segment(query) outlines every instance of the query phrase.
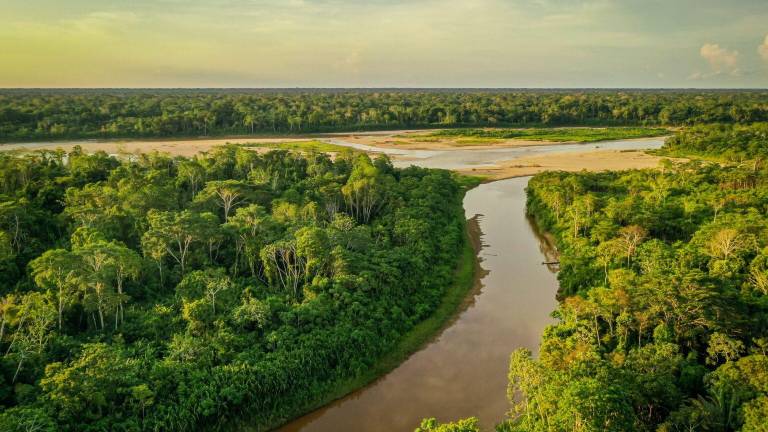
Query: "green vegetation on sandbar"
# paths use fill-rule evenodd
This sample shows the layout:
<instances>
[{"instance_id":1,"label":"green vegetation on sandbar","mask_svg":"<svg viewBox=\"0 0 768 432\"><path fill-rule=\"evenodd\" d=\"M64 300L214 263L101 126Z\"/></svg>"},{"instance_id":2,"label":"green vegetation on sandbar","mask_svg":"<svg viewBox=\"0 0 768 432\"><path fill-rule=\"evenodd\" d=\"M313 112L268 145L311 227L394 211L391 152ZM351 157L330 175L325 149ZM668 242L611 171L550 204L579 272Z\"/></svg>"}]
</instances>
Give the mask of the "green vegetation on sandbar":
<instances>
[{"instance_id":1,"label":"green vegetation on sandbar","mask_svg":"<svg viewBox=\"0 0 768 432\"><path fill-rule=\"evenodd\" d=\"M273 149L308 152L329 153L337 153L354 151L351 148L337 145L317 140L310 140L308 141L269 142L257 143L252 143L242 144L243 147L256 147Z\"/></svg>"},{"instance_id":2,"label":"green vegetation on sandbar","mask_svg":"<svg viewBox=\"0 0 768 432\"><path fill-rule=\"evenodd\" d=\"M518 129L449 129L437 131L427 136L436 137L456 138L456 143L465 145L493 143L504 140L515 139L535 141L570 142L590 142L663 136L671 134L669 130L662 128L648 128L640 127L636 128L614 127L612 128L540 128Z\"/></svg>"}]
</instances>

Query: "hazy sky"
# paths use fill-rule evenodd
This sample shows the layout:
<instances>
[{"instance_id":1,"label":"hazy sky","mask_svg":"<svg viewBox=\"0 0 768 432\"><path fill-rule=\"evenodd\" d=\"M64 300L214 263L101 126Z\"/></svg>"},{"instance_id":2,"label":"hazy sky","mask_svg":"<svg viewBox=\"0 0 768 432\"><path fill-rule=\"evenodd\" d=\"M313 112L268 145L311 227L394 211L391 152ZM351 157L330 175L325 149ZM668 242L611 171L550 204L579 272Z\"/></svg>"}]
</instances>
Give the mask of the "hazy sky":
<instances>
[{"instance_id":1,"label":"hazy sky","mask_svg":"<svg viewBox=\"0 0 768 432\"><path fill-rule=\"evenodd\" d=\"M768 87L768 0L367 0L0 0L0 87L534 87Z\"/></svg>"}]
</instances>

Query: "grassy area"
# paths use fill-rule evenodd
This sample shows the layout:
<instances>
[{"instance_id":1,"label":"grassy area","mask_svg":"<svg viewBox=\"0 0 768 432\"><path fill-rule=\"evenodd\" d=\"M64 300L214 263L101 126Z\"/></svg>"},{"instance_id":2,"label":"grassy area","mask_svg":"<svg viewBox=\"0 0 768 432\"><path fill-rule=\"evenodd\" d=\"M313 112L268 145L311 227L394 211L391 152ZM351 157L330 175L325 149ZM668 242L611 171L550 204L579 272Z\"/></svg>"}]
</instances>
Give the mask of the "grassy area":
<instances>
[{"instance_id":1,"label":"grassy area","mask_svg":"<svg viewBox=\"0 0 768 432\"><path fill-rule=\"evenodd\" d=\"M449 129L437 131L427 136L434 137L454 138L458 144L470 145L491 143L503 140L514 139L537 141L568 142L592 142L609 140L628 139L669 135L668 129L660 128L628 127L614 127L612 128L543 128L521 129Z\"/></svg>"},{"instance_id":2,"label":"grassy area","mask_svg":"<svg viewBox=\"0 0 768 432\"><path fill-rule=\"evenodd\" d=\"M441 303L431 316L417 325L409 332L403 336L397 346L364 374L354 378L337 382L330 385L324 390L319 392L321 396L316 400L302 407L294 417L310 412L364 387L397 367L413 353L417 351L435 336L455 314L474 285L476 254L472 246L472 242L467 231L467 236L460 256L456 266L454 282L446 291ZM270 430L291 419L283 419L267 426L244 423L236 425L239 430L253 431ZM473 187L479 183L479 179L475 177L464 176L466 181L464 187Z\"/></svg>"},{"instance_id":3,"label":"grassy area","mask_svg":"<svg viewBox=\"0 0 768 432\"><path fill-rule=\"evenodd\" d=\"M341 146L317 140L309 140L307 141L272 142L264 143L253 143L241 144L245 147L254 147L275 149L308 152L323 152L321 153L333 152L337 153L347 151L354 151L348 147Z\"/></svg>"},{"instance_id":4,"label":"grassy area","mask_svg":"<svg viewBox=\"0 0 768 432\"><path fill-rule=\"evenodd\" d=\"M453 142L457 145L465 146L478 145L484 145L497 143L506 141L502 138L477 137L470 137L468 138L458 138Z\"/></svg>"},{"instance_id":5,"label":"grassy area","mask_svg":"<svg viewBox=\"0 0 768 432\"><path fill-rule=\"evenodd\" d=\"M454 174L456 179L463 188L467 191L489 180L487 176L471 175L458 174Z\"/></svg>"}]
</instances>

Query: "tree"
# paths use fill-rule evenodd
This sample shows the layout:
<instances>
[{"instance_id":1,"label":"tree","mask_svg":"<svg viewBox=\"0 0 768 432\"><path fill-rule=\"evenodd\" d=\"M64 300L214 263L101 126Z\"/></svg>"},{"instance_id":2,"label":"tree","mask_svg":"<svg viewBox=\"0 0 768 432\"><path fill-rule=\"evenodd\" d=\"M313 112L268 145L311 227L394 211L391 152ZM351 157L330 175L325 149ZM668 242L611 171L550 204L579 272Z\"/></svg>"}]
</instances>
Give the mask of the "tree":
<instances>
[{"instance_id":1,"label":"tree","mask_svg":"<svg viewBox=\"0 0 768 432\"><path fill-rule=\"evenodd\" d=\"M57 303L58 329L62 330L62 318L65 308L77 301L78 291L83 275L82 262L76 254L63 249L53 249L47 251L29 264L34 280L38 287L45 289L54 295Z\"/></svg>"},{"instance_id":2,"label":"tree","mask_svg":"<svg viewBox=\"0 0 768 432\"><path fill-rule=\"evenodd\" d=\"M737 230L732 228L724 228L714 233L714 234L707 244L707 253L711 256L718 259L727 260L733 255L749 247L748 239Z\"/></svg>"},{"instance_id":3,"label":"tree","mask_svg":"<svg viewBox=\"0 0 768 432\"><path fill-rule=\"evenodd\" d=\"M439 424L435 418L424 419L418 428L416 428L414 432L480 432L477 418L472 417L467 419L462 419L454 423Z\"/></svg>"},{"instance_id":4,"label":"tree","mask_svg":"<svg viewBox=\"0 0 768 432\"><path fill-rule=\"evenodd\" d=\"M9 294L3 297L0 297L0 343L2 343L4 339L6 329L17 321L18 311L19 306L17 297L13 294Z\"/></svg>"},{"instance_id":5,"label":"tree","mask_svg":"<svg viewBox=\"0 0 768 432\"><path fill-rule=\"evenodd\" d=\"M235 213L228 221L225 225L233 230L236 236L236 255L234 266L233 273L237 275L237 268L241 256L243 256L251 273L252 277L258 277L260 272L259 269L261 263L259 254L262 248L268 243L276 239L278 235L278 228L272 219L266 212L264 208L256 204L251 205L237 209Z\"/></svg>"},{"instance_id":6,"label":"tree","mask_svg":"<svg viewBox=\"0 0 768 432\"><path fill-rule=\"evenodd\" d=\"M107 429L112 429L132 416L130 403L133 398L131 388L143 384L139 376L142 366L139 360L131 358L124 351L120 344L86 343L79 354L72 361L65 364L57 362L49 364L39 384L43 392L41 399L55 409L63 424L71 427L98 421Z\"/></svg>"},{"instance_id":7,"label":"tree","mask_svg":"<svg viewBox=\"0 0 768 432\"><path fill-rule=\"evenodd\" d=\"M370 159L367 155L361 155L356 159L351 173L347 182L342 188L342 194L344 195L347 206L353 217L362 223L367 223L370 219L384 202L384 198L383 179L379 171L372 163Z\"/></svg>"},{"instance_id":8,"label":"tree","mask_svg":"<svg viewBox=\"0 0 768 432\"><path fill-rule=\"evenodd\" d=\"M0 227L7 233L11 248L17 254L21 251L28 234L29 214L25 204L25 200L19 201L6 201L0 202Z\"/></svg>"},{"instance_id":9,"label":"tree","mask_svg":"<svg viewBox=\"0 0 768 432\"><path fill-rule=\"evenodd\" d=\"M300 292L299 287L306 273L306 259L297 252L296 240L283 240L267 245L261 250L260 255L267 275L271 284L279 286L290 293L295 301L300 299Z\"/></svg>"},{"instance_id":10,"label":"tree","mask_svg":"<svg viewBox=\"0 0 768 432\"><path fill-rule=\"evenodd\" d=\"M32 356L41 354L52 335L50 331L56 319L56 310L41 293L32 292L25 295L21 298L18 309L18 315L16 327L6 354L14 353L18 360L17 367L11 382L16 382L25 360Z\"/></svg>"},{"instance_id":11,"label":"tree","mask_svg":"<svg viewBox=\"0 0 768 432\"><path fill-rule=\"evenodd\" d=\"M305 264L304 274L306 279L319 274L325 273L330 259L330 241L325 231L319 228L313 227L305 227L296 231L295 235L296 239L296 252L303 260Z\"/></svg>"},{"instance_id":12,"label":"tree","mask_svg":"<svg viewBox=\"0 0 768 432\"><path fill-rule=\"evenodd\" d=\"M115 328L117 328L118 324L124 321L124 304L128 298L124 291L124 284L126 280L134 280L138 278L141 270L141 259L137 253L121 244L111 241L108 245L108 251L111 260L110 264L113 268L117 292L117 309L115 313Z\"/></svg>"},{"instance_id":13,"label":"tree","mask_svg":"<svg viewBox=\"0 0 768 432\"><path fill-rule=\"evenodd\" d=\"M189 186L192 197L197 194L199 186L203 181L205 177L205 168L195 159L191 159L180 162L178 166L178 179L182 181Z\"/></svg>"},{"instance_id":14,"label":"tree","mask_svg":"<svg viewBox=\"0 0 768 432\"><path fill-rule=\"evenodd\" d=\"M645 239L647 232L644 228L636 225L630 225L619 230L620 237L619 238L623 245L626 253L627 265L628 267L630 264L632 255L633 255L638 245Z\"/></svg>"},{"instance_id":15,"label":"tree","mask_svg":"<svg viewBox=\"0 0 768 432\"><path fill-rule=\"evenodd\" d=\"M707 349L708 356L707 363L712 364L718 364L721 359L727 362L736 360L744 350L744 345L741 341L731 338L725 334L719 332L715 332L710 337Z\"/></svg>"},{"instance_id":16,"label":"tree","mask_svg":"<svg viewBox=\"0 0 768 432\"><path fill-rule=\"evenodd\" d=\"M0 430L17 432L56 432L57 428L54 422L43 409L28 407L17 407L7 409L0 413Z\"/></svg>"},{"instance_id":17,"label":"tree","mask_svg":"<svg viewBox=\"0 0 768 432\"><path fill-rule=\"evenodd\" d=\"M160 248L164 246L167 253L179 264L182 275L186 273L186 268L192 246L206 239L206 235L217 228L215 222L205 213L201 214L185 210L181 212L162 212L153 210L146 215L150 228L141 239L145 254L156 257L161 257Z\"/></svg>"},{"instance_id":18,"label":"tree","mask_svg":"<svg viewBox=\"0 0 768 432\"><path fill-rule=\"evenodd\" d=\"M225 222L229 220L229 216L231 211L246 200L248 186L243 182L236 180L224 180L220 181L211 181L207 182L205 187L195 199L200 202L211 200L215 201L218 206L222 208Z\"/></svg>"},{"instance_id":19,"label":"tree","mask_svg":"<svg viewBox=\"0 0 768 432\"><path fill-rule=\"evenodd\" d=\"M216 304L217 296L223 292L232 290L232 282L222 269L207 269L192 272L185 276L176 289L178 295L185 300L191 300L206 299L211 309L212 315L216 316Z\"/></svg>"},{"instance_id":20,"label":"tree","mask_svg":"<svg viewBox=\"0 0 768 432\"><path fill-rule=\"evenodd\" d=\"M85 275L82 279L83 303L86 309L97 314L99 318L99 328L103 330L105 326L105 316L112 308L116 308L118 301L116 294L113 290L112 282L114 278L114 267L108 243L102 240L94 242L89 242L78 247L75 251L82 261Z\"/></svg>"}]
</instances>

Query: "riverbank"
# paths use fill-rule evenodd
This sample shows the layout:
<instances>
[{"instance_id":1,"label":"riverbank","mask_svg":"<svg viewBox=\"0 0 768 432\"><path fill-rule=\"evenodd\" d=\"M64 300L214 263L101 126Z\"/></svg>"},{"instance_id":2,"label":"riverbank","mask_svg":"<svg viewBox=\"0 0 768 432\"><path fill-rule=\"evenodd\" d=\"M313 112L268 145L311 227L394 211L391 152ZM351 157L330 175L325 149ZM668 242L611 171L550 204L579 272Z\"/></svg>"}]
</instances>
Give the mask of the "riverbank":
<instances>
[{"instance_id":1,"label":"riverbank","mask_svg":"<svg viewBox=\"0 0 768 432\"><path fill-rule=\"evenodd\" d=\"M321 396L295 410L294 414L286 418L276 419L269 424L254 425L249 423L247 418L234 424L231 430L248 431L261 431L275 429L299 417L364 388L379 379L402 364L407 358L438 336L443 329L447 327L467 300L467 294L477 285L477 276L481 270L476 256L482 243L480 228L476 221L469 220L466 226L466 237L455 270L454 282L446 291L440 304L431 316L418 324L400 339L396 347L384 356L363 375L353 378L332 383L319 392Z\"/></svg>"},{"instance_id":2,"label":"riverbank","mask_svg":"<svg viewBox=\"0 0 768 432\"><path fill-rule=\"evenodd\" d=\"M506 149L522 147L547 146L562 144L574 144L597 143L604 141L626 141L656 139L662 138L667 135L660 134L659 129L651 129L645 134L636 131L631 134L622 134L621 128L561 128L517 129L508 128L504 129L480 129L491 136L478 136L461 134L461 130L443 129L431 131L425 135L424 131L392 131L388 134L339 134L332 137L353 144L387 149L408 150L456 150L460 149L473 150ZM573 133L579 130L599 130L603 133L581 134ZM504 137L506 133L513 136L517 131L519 136ZM533 130L541 133L528 133ZM500 137L494 137L497 132Z\"/></svg>"},{"instance_id":3,"label":"riverbank","mask_svg":"<svg viewBox=\"0 0 768 432\"><path fill-rule=\"evenodd\" d=\"M556 145L585 144L584 140L548 139L546 134L534 139L524 136L512 138L492 138L456 136L448 134L449 130L437 129L435 130L399 130L368 132L289 135L224 136L220 137L95 139L18 142L0 144L0 151L64 150L69 152L76 146L80 146L87 152L103 151L109 154L160 152L172 155L189 157L225 144L238 144L285 145L311 141L330 143L341 141L347 144L387 150L410 151L477 150L508 149ZM640 137L634 136L621 141L640 141L659 137ZM551 132L559 130L558 128L547 128L542 130ZM608 138L603 138L588 142L599 142Z\"/></svg>"},{"instance_id":4,"label":"riverbank","mask_svg":"<svg viewBox=\"0 0 768 432\"><path fill-rule=\"evenodd\" d=\"M478 257L479 271L474 275L477 281L451 319L433 340L411 355L394 370L364 388L288 424L279 432L320 432L342 430L366 432L411 431L426 417L435 417L442 423L470 416L478 416L482 430L492 430L510 408L506 398L507 376L510 350L520 346L537 353L542 331L554 321L549 314L556 308L557 278L550 268L541 264L545 257L539 252L541 242L525 215L525 187L529 178L517 178L479 185L468 192L464 200L465 215L476 246L481 248Z\"/></svg>"},{"instance_id":5,"label":"riverbank","mask_svg":"<svg viewBox=\"0 0 768 432\"><path fill-rule=\"evenodd\" d=\"M563 171L574 172L586 170L592 172L656 168L665 157L649 154L644 151L634 150L596 150L588 152L578 153L573 152L565 153L553 153L519 157L512 160L501 162L495 165L468 169L459 170L460 174L481 176L491 181L509 178L531 176L546 171Z\"/></svg>"}]
</instances>

